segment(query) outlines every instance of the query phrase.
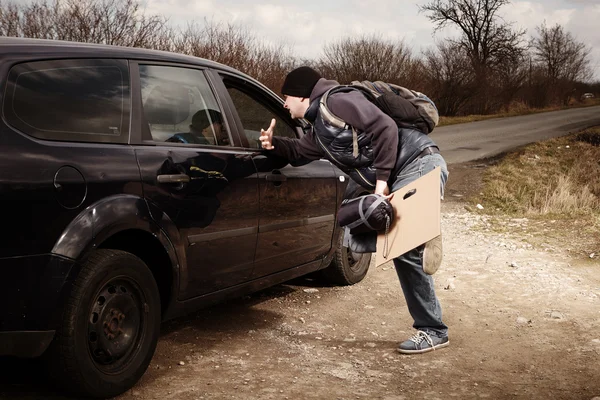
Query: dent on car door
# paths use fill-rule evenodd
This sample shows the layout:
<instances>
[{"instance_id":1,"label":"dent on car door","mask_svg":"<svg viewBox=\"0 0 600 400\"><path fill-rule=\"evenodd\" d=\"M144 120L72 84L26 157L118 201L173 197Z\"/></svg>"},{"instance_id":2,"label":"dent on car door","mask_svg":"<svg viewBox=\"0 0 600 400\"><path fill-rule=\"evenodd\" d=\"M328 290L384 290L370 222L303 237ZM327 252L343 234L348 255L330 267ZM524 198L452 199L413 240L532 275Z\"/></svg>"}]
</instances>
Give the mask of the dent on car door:
<instances>
[{"instance_id":1,"label":"dent on car door","mask_svg":"<svg viewBox=\"0 0 600 400\"><path fill-rule=\"evenodd\" d=\"M186 259L182 264L179 299L188 299L242 283L251 278L258 228L258 187L254 163L247 150L235 146L237 138L231 135L227 115L223 111L202 70L171 66L139 64L139 101L142 111L140 118L142 144L136 147L145 197L159 216L166 215L175 224L184 247L183 253Z\"/></svg>"},{"instance_id":2,"label":"dent on car door","mask_svg":"<svg viewBox=\"0 0 600 400\"><path fill-rule=\"evenodd\" d=\"M313 261L321 259L330 251L335 220L337 178L333 168L329 162L322 160L294 168L286 162L265 152L263 156L254 158L258 170L260 203L258 240L253 277L259 277L274 273ZM230 76L223 76L223 81L242 125L240 135L247 139L249 148L258 152L262 151L258 138L261 129L268 126L272 118L276 119L275 135L297 138L300 129L289 117L281 102L250 82L245 82Z\"/></svg>"}]
</instances>

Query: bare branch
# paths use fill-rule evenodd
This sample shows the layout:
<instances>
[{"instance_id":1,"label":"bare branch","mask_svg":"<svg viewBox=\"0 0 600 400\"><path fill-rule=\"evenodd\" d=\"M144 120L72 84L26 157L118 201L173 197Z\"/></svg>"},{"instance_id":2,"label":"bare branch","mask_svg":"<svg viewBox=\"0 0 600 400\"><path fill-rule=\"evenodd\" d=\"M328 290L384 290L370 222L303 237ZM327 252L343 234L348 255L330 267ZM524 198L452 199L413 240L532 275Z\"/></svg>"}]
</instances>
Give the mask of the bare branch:
<instances>
[{"instance_id":1,"label":"bare branch","mask_svg":"<svg viewBox=\"0 0 600 400\"><path fill-rule=\"evenodd\" d=\"M363 36L356 39L348 38L328 44L324 47L323 54L317 61L318 68L327 76L347 84L353 80L380 80L410 86L408 81L413 61L411 52L403 41L394 42L383 39L379 36Z\"/></svg>"}]
</instances>

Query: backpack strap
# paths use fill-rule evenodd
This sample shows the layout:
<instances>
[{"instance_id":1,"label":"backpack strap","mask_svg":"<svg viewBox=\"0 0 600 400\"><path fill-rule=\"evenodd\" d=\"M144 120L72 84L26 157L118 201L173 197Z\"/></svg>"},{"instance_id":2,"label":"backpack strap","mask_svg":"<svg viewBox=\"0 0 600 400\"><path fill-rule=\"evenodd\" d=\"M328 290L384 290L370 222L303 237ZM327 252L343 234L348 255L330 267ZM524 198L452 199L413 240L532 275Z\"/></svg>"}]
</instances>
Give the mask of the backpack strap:
<instances>
[{"instance_id":1,"label":"backpack strap","mask_svg":"<svg viewBox=\"0 0 600 400\"><path fill-rule=\"evenodd\" d=\"M327 106L327 100L330 95L332 91L337 91L345 88L348 86L342 85L336 86L326 91L321 97L319 101L319 109L324 120L335 127L340 128L348 129L346 122L334 114Z\"/></svg>"},{"instance_id":2,"label":"backpack strap","mask_svg":"<svg viewBox=\"0 0 600 400\"><path fill-rule=\"evenodd\" d=\"M319 109L324 120L328 123L338 128L351 129L353 133L353 157L357 158L359 154L358 143L358 134L356 129L334 114L327 106L327 100L332 91L337 93L338 92L346 93L358 89L349 85L339 85L341 86L336 86L330 89L323 94L319 101Z\"/></svg>"}]
</instances>

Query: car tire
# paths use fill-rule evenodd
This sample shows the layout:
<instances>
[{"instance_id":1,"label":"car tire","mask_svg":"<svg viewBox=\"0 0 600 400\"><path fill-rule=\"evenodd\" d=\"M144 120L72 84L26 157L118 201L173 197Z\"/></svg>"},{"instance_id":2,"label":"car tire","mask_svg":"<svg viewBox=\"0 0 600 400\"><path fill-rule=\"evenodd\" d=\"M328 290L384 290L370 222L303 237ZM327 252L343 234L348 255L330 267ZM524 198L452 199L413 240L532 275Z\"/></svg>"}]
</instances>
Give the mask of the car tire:
<instances>
[{"instance_id":1,"label":"car tire","mask_svg":"<svg viewBox=\"0 0 600 400\"><path fill-rule=\"evenodd\" d=\"M330 283L340 285L353 285L363 280L367 273L369 268L372 255L371 253L352 253L349 248L343 246L343 229L339 236L335 253L330 265L322 271L322 275L325 280Z\"/></svg>"},{"instance_id":2,"label":"car tire","mask_svg":"<svg viewBox=\"0 0 600 400\"><path fill-rule=\"evenodd\" d=\"M142 260L132 254L120 250L100 249L90 254L74 282L63 309L60 324L50 350L51 375L66 389L81 396L99 398L114 397L131 388L145 372L153 356L159 335L161 315L160 295L152 273Z\"/></svg>"}]
</instances>

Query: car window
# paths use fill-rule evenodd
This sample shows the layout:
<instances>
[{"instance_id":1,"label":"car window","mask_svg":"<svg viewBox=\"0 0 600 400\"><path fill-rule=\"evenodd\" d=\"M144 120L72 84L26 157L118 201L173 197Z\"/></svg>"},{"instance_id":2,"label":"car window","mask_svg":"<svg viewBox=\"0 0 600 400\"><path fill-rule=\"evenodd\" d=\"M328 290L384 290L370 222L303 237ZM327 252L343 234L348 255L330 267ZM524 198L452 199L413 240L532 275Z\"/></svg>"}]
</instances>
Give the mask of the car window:
<instances>
[{"instance_id":1,"label":"car window","mask_svg":"<svg viewBox=\"0 0 600 400\"><path fill-rule=\"evenodd\" d=\"M194 145L215 145L228 146L232 143L216 99L209 86L204 74L201 70L177 67L144 65L139 65L140 73L141 91L144 114L150 130L153 141L179 143Z\"/></svg>"},{"instance_id":2,"label":"car window","mask_svg":"<svg viewBox=\"0 0 600 400\"><path fill-rule=\"evenodd\" d=\"M56 60L20 64L12 68L10 72L3 104L3 113L9 124L26 134L42 139L93 142L127 143L129 135L129 107L130 102L129 75L127 62L122 60Z\"/></svg>"},{"instance_id":3,"label":"car window","mask_svg":"<svg viewBox=\"0 0 600 400\"><path fill-rule=\"evenodd\" d=\"M273 135L293 138L297 137L293 127L279 115L273 112L270 108L266 106L263 97L248 89L243 91L239 89L235 83L225 78L224 83L227 89L241 121L243 126L244 132L251 148L261 148L259 138L261 129L266 129L270 126L271 119L275 118L276 122L276 127ZM286 112L283 108L281 112Z\"/></svg>"}]
</instances>

